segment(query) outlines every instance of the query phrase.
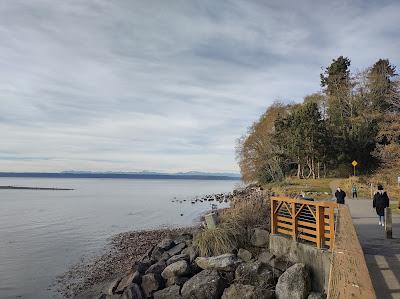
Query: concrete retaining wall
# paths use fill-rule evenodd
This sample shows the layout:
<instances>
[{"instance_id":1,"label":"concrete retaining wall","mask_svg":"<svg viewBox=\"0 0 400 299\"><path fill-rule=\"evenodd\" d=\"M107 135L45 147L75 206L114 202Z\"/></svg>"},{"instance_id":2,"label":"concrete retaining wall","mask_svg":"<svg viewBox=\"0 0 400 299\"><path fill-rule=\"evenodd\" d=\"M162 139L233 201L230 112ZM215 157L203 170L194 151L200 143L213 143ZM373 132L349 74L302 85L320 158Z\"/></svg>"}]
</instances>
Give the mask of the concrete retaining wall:
<instances>
[{"instance_id":1,"label":"concrete retaining wall","mask_svg":"<svg viewBox=\"0 0 400 299\"><path fill-rule=\"evenodd\" d=\"M282 256L294 263L303 263L310 268L312 279L312 290L320 292L327 292L328 288L330 268L331 266L331 253L325 250L318 249L312 246L296 242L289 238L278 235L270 235L270 241L269 245L271 253L277 256Z\"/></svg>"}]
</instances>

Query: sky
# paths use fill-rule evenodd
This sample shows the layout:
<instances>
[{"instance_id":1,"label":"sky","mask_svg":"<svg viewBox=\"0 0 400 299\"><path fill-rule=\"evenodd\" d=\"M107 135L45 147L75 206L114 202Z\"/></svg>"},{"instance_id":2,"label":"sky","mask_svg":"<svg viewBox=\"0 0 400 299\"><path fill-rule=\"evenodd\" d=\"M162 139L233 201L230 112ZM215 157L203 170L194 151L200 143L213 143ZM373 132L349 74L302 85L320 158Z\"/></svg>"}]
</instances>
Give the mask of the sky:
<instances>
[{"instance_id":1,"label":"sky","mask_svg":"<svg viewBox=\"0 0 400 299\"><path fill-rule=\"evenodd\" d=\"M236 142L273 101L298 102L306 95L320 90L319 73L335 58L343 54L352 60L352 71L363 70L380 58L387 58L400 68L400 1L284 1L152 0L3 0L0 6L0 171L36 171L47 172L69 170L112 171L133 171L148 170L168 172L186 171L239 172L235 154Z\"/></svg>"}]
</instances>

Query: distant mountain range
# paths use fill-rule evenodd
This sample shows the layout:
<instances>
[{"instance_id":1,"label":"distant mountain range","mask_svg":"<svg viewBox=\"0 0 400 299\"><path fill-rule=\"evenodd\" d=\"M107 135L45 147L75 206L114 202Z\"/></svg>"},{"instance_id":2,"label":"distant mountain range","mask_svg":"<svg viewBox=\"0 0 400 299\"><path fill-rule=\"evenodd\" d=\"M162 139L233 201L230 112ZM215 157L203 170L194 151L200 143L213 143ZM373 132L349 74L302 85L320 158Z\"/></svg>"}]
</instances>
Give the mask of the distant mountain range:
<instances>
[{"instance_id":1,"label":"distant mountain range","mask_svg":"<svg viewBox=\"0 0 400 299\"><path fill-rule=\"evenodd\" d=\"M212 180L240 180L241 178L240 174L234 173L215 173L192 171L188 172L166 173L149 171L131 172L105 172L83 171L63 171L61 172L0 172L0 177L32 177L55 178L120 178L143 179L190 179L197 180L195 179Z\"/></svg>"}]
</instances>

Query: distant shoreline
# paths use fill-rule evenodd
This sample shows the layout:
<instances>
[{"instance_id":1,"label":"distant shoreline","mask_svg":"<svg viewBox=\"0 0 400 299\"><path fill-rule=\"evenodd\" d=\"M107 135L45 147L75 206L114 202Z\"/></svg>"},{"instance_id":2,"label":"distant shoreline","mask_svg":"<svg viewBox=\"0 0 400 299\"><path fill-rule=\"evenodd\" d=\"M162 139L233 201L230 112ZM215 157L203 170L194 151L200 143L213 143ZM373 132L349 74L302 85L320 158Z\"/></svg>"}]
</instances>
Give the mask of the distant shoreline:
<instances>
[{"instance_id":1,"label":"distant shoreline","mask_svg":"<svg viewBox=\"0 0 400 299\"><path fill-rule=\"evenodd\" d=\"M66 188L48 187L36 187L18 186L0 186L0 190L14 190L12 189L19 190L45 190L62 191L66 191L73 190L75 189Z\"/></svg>"},{"instance_id":2,"label":"distant shoreline","mask_svg":"<svg viewBox=\"0 0 400 299\"><path fill-rule=\"evenodd\" d=\"M99 178L122 179L159 179L200 180L241 180L241 177L219 175L208 175L186 174L155 174L137 173L139 174L131 173L36 173L38 172L26 173L0 172L0 177L29 178Z\"/></svg>"}]
</instances>

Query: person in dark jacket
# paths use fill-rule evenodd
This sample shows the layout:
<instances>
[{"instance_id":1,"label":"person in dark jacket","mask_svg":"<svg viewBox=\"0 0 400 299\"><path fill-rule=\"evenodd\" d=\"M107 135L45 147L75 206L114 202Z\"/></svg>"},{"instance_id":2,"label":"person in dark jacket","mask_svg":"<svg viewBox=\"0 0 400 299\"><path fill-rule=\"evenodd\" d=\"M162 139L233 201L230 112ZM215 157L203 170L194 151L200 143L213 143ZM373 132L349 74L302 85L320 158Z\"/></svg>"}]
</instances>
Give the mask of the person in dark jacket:
<instances>
[{"instance_id":1,"label":"person in dark jacket","mask_svg":"<svg viewBox=\"0 0 400 299\"><path fill-rule=\"evenodd\" d=\"M389 207L389 198L387 194L384 190L382 185L378 185L378 192L375 193L373 200L373 206L376 210L376 212L379 218L379 225L380 225L384 226L384 222L385 208Z\"/></svg>"},{"instance_id":2,"label":"person in dark jacket","mask_svg":"<svg viewBox=\"0 0 400 299\"><path fill-rule=\"evenodd\" d=\"M338 204L345 204L345 200L346 194L340 187L338 187L335 193L335 196Z\"/></svg>"}]
</instances>

